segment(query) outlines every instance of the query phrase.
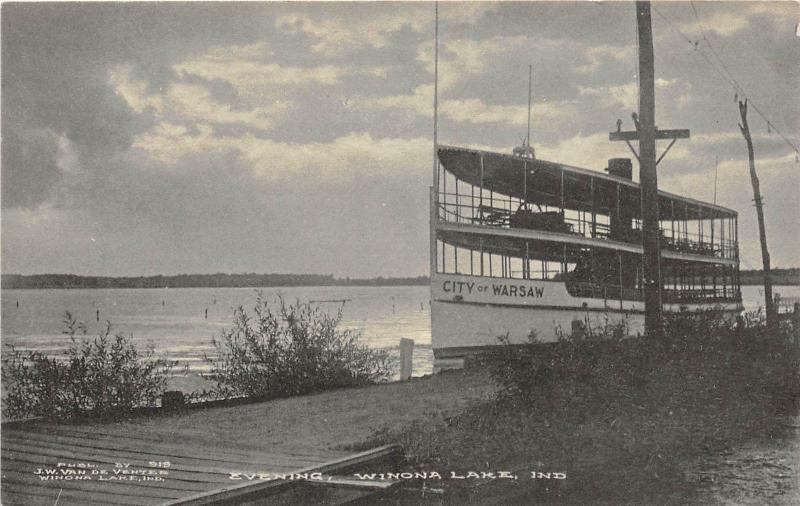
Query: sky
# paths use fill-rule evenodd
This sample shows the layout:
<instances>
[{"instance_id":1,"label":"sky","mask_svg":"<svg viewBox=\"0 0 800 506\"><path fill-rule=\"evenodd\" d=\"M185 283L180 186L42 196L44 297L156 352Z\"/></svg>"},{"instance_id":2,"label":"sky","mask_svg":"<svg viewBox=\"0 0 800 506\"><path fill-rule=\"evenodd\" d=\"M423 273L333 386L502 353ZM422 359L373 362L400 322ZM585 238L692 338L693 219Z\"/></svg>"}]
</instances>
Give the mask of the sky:
<instances>
[{"instance_id":1,"label":"sky","mask_svg":"<svg viewBox=\"0 0 800 506\"><path fill-rule=\"evenodd\" d=\"M325 273L343 277L408 276L428 274L428 188L431 184L434 4L430 3L286 3L2 3L2 272L125 275L232 272ZM797 146L800 129L800 38L796 33L800 12L797 2L700 2L654 3L653 20L656 74L656 124L662 128L690 128L691 139L679 141L659 167L659 188L706 201L713 201L715 164L718 159L717 203L738 210L742 269L761 267L761 259L745 143L738 129L737 96L751 99L749 116L766 214L767 230L773 267L800 266L800 163L776 130ZM534 65L532 139L537 157L602 171L609 157L630 157L626 145L607 141L619 117L628 130L638 102L635 11L633 3L582 2L468 3L440 2L439 135L440 143L509 152L526 133L528 65ZM753 104L769 119L771 127L753 109Z\"/></svg>"}]
</instances>

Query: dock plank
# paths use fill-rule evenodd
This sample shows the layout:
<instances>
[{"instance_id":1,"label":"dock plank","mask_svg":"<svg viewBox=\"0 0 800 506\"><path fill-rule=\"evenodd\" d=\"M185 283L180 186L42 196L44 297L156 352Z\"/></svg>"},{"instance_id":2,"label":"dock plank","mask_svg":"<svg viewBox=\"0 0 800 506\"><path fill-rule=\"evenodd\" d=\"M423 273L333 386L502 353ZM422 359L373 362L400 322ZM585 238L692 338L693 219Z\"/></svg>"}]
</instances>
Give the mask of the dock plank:
<instances>
[{"instance_id":1,"label":"dock plank","mask_svg":"<svg viewBox=\"0 0 800 506\"><path fill-rule=\"evenodd\" d=\"M106 445L113 448L123 448L144 451L154 448L163 448L172 451L179 451L193 444L200 445L214 455L214 459L234 461L240 461L247 459L255 464L270 465L263 457L271 453L271 445L261 444L256 440L246 447L240 447L227 442L209 441L208 435L204 438L188 438L181 434L179 438L172 434L168 437L163 437L151 430L147 432L149 437L98 429L100 430L88 432L84 430L67 427L59 427L48 430L40 428L34 431L26 431L26 434L31 433L40 435L73 438L96 441L100 445ZM312 452L283 448L280 453L284 455L323 461L327 459L345 456L347 452L331 450L325 450L323 456L318 449Z\"/></svg>"},{"instance_id":2,"label":"dock plank","mask_svg":"<svg viewBox=\"0 0 800 506\"><path fill-rule=\"evenodd\" d=\"M37 457L40 462L54 465L59 462L66 463L74 463L81 462L113 467L117 463L127 463L134 467L140 468L157 469L147 465L151 459L144 459L137 455L132 456L124 452L98 452L87 449L62 444L28 443L4 441L4 445L7 452L3 459L20 460L19 453ZM171 467L167 470L186 471L196 473L226 475L230 472L251 471L261 471L246 463L237 464L233 463L229 467L214 466L212 461L206 466L204 461L194 459L190 462L186 462L188 459L170 461ZM283 466L289 470L293 466Z\"/></svg>"},{"instance_id":3,"label":"dock plank","mask_svg":"<svg viewBox=\"0 0 800 506\"><path fill-rule=\"evenodd\" d=\"M261 449L266 445L258 439L242 439L240 434L236 434L236 437L221 439L218 436L211 440L208 433L201 430L182 427L178 430L174 429L167 429L155 424L145 426L142 431L132 431L128 425L118 425L83 427L77 426L40 424L34 430L45 433L64 434L74 433L83 437L89 434L95 437L106 437L118 439L122 436L128 441L156 441L166 444L174 443L182 445L188 442L214 442L216 446L225 451L237 453L241 452L248 453ZM293 454L314 456L318 454L316 448L307 452L299 448L292 448ZM347 454L340 451L338 453Z\"/></svg>"},{"instance_id":4,"label":"dock plank","mask_svg":"<svg viewBox=\"0 0 800 506\"><path fill-rule=\"evenodd\" d=\"M109 463L119 462L123 459L128 462L146 466L148 462L169 460L172 468L214 474L227 474L231 472L248 472L289 470L314 464L324 462L325 458L311 459L300 459L279 454L272 455L268 464L254 464L244 459L237 461L221 461L206 457L181 456L147 453L118 449L94 447L91 442L87 443L79 440L70 441L29 438L9 435L3 438L3 444L8 446L9 451L42 449L47 451L41 455L65 456L71 454L73 459L78 460L85 458L87 461Z\"/></svg>"},{"instance_id":5,"label":"dock plank","mask_svg":"<svg viewBox=\"0 0 800 506\"><path fill-rule=\"evenodd\" d=\"M163 502L180 498L186 495L187 491L174 489L158 486L148 486L148 482L124 482L120 481L108 482L89 480L70 481L60 480L41 480L37 475L11 470L4 470L4 484L9 480L32 488L44 486L48 488L70 490L85 491L91 494L97 493L125 497L143 497L159 499Z\"/></svg>"},{"instance_id":6,"label":"dock plank","mask_svg":"<svg viewBox=\"0 0 800 506\"><path fill-rule=\"evenodd\" d=\"M111 490L90 491L82 489L64 486L64 482L54 482L37 484L18 480L13 477L3 478L3 505L13 504L6 501L7 495L39 497L48 499L43 504L55 505L55 498L59 497L58 504L62 506L66 504L73 504L78 505L90 503L94 504L132 506L140 506L154 504L162 504L170 500L167 499L143 496L136 494L118 494ZM29 502L20 502L21 505L28 506Z\"/></svg>"},{"instance_id":7,"label":"dock plank","mask_svg":"<svg viewBox=\"0 0 800 506\"><path fill-rule=\"evenodd\" d=\"M16 491L12 492L4 489L0 495L0 502L6 506L53 506L57 501L60 506L78 505L95 506L93 505L108 506L108 500L91 498L74 491L70 492L56 489L43 491L38 490L32 491Z\"/></svg>"},{"instance_id":8,"label":"dock plank","mask_svg":"<svg viewBox=\"0 0 800 506\"><path fill-rule=\"evenodd\" d=\"M192 439L180 438L164 439L157 437L135 437L124 434L118 434L98 432L84 432L77 430L65 430L60 428L52 431L37 431L25 432L32 437L44 437L69 438L95 442L97 446L105 446L111 448L121 448L139 451L151 451L155 448L166 450L178 453L192 444L200 444L215 456L211 457L217 460L239 461L250 458L255 464L269 464L262 460L265 453L269 453L268 449L252 445L247 448L238 449L229 444L220 445L206 439ZM319 452L305 454L292 452L294 455L316 459L320 457ZM342 452L330 452L333 454Z\"/></svg>"},{"instance_id":9,"label":"dock plank","mask_svg":"<svg viewBox=\"0 0 800 506\"><path fill-rule=\"evenodd\" d=\"M207 483L227 483L230 481L226 476L215 474L211 474L196 472L178 471L165 475L169 478L165 484L159 485L169 488L173 488L185 490L198 491L207 490ZM44 467L53 467L57 463L52 459L48 462L39 455L34 453L24 452L20 452L12 458L3 458L3 468L10 470L17 470L31 474L35 472L37 468ZM103 465L105 463L95 463L88 461L93 464Z\"/></svg>"},{"instance_id":10,"label":"dock plank","mask_svg":"<svg viewBox=\"0 0 800 506\"><path fill-rule=\"evenodd\" d=\"M148 430L145 436L119 432L114 428L55 426L35 424L28 427L4 427L0 434L2 441L2 469L3 487L2 504L23 505L54 504L57 496L59 505L78 505L117 504L126 506L191 502L223 497L262 489L268 480L231 480L231 472L255 474L285 474L307 472L311 469L328 469L332 462L341 462L353 453L318 448L314 453L306 449L276 448L269 444L255 444L247 448L229 445L208 435L205 440L197 434L172 440L154 430ZM129 464L133 468L159 471L147 465L152 461L170 461L170 466L162 480L122 481L100 481L96 475L90 480L42 480L36 473L38 469L55 468L58 463L86 463L112 472L117 462ZM263 490L274 489L275 482Z\"/></svg>"}]
</instances>

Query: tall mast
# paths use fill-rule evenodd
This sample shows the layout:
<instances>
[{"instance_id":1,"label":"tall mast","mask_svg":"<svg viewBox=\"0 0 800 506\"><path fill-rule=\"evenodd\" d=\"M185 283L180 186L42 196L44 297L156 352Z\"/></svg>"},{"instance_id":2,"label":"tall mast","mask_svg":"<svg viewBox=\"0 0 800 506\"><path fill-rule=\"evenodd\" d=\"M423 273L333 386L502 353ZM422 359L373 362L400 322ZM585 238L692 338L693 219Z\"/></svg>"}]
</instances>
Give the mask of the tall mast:
<instances>
[{"instance_id":1,"label":"tall mast","mask_svg":"<svg viewBox=\"0 0 800 506\"><path fill-rule=\"evenodd\" d=\"M430 242L429 246L430 252L430 276L432 281L437 271L437 237L436 230L438 219L439 179L439 170L437 146L438 140L438 0L435 4L435 23L434 46L434 99L433 103L434 107L433 122L433 153L432 168L433 172L432 185L430 189Z\"/></svg>"},{"instance_id":2,"label":"tall mast","mask_svg":"<svg viewBox=\"0 0 800 506\"><path fill-rule=\"evenodd\" d=\"M529 65L529 84L528 107L527 126L527 130L526 145L530 147L530 140L531 118L532 91L532 65Z\"/></svg>"},{"instance_id":3,"label":"tall mast","mask_svg":"<svg viewBox=\"0 0 800 506\"><path fill-rule=\"evenodd\" d=\"M527 123L527 133L525 138L521 140L523 145L514 148L513 151L514 156L517 156L530 159L535 159L535 153L530 143L531 135L531 121L532 99L532 65L529 64L529 77Z\"/></svg>"},{"instance_id":4,"label":"tall mast","mask_svg":"<svg viewBox=\"0 0 800 506\"><path fill-rule=\"evenodd\" d=\"M715 155L715 170L714 187L713 202L716 206L717 200L717 193L718 171L718 155ZM712 221L712 229L713 227L713 219Z\"/></svg>"},{"instance_id":5,"label":"tall mast","mask_svg":"<svg viewBox=\"0 0 800 506\"><path fill-rule=\"evenodd\" d=\"M438 191L438 155L437 151L438 135L438 0L435 4L435 21L434 54L434 92L433 131L433 186Z\"/></svg>"}]
</instances>

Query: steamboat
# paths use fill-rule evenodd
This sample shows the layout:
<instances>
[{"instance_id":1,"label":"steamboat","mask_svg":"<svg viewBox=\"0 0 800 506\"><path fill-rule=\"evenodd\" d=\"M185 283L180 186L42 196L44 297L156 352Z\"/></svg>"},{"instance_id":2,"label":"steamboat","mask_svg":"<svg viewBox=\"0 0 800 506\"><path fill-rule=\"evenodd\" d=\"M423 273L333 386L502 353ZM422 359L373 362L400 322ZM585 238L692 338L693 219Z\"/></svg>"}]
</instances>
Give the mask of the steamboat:
<instances>
[{"instance_id":1,"label":"steamboat","mask_svg":"<svg viewBox=\"0 0 800 506\"><path fill-rule=\"evenodd\" d=\"M507 336L511 343L525 343L532 335L542 342L554 341L561 335L613 326L632 336L644 331L643 262L640 185L632 180L632 161L625 158L610 159L604 172L536 159L528 149L508 154L441 145L437 146L437 182L431 193L431 298L432 342L436 369L463 366L463 358L497 344L499 336ZM722 318L731 319L741 312L737 234L737 211L662 191L658 192L663 306L664 314L712 311Z\"/></svg>"}]
</instances>

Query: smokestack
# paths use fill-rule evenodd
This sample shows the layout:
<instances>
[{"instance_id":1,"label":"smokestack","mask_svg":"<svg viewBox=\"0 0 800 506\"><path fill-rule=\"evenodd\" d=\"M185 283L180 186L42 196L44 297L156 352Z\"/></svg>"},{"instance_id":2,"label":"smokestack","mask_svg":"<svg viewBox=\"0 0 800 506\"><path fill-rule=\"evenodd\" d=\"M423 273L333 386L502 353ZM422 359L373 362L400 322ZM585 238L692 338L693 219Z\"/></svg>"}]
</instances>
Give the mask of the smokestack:
<instances>
[{"instance_id":1,"label":"smokestack","mask_svg":"<svg viewBox=\"0 0 800 506\"><path fill-rule=\"evenodd\" d=\"M632 181L632 161L628 158L612 158L608 160L608 165L607 172L611 175L627 179Z\"/></svg>"}]
</instances>

